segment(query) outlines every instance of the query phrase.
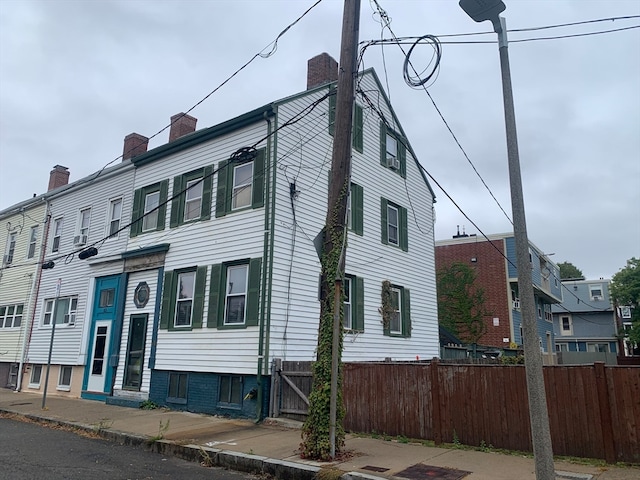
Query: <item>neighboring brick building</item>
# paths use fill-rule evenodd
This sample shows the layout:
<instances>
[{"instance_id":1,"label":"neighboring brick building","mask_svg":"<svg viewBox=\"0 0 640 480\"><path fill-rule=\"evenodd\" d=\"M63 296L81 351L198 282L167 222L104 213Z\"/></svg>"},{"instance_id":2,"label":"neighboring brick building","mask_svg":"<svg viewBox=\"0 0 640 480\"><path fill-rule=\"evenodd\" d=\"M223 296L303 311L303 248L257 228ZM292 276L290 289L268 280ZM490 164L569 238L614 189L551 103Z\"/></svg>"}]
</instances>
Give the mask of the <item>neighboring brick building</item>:
<instances>
[{"instance_id":1,"label":"neighboring brick building","mask_svg":"<svg viewBox=\"0 0 640 480\"><path fill-rule=\"evenodd\" d=\"M485 319L487 328L479 343L483 345L504 348L514 347L522 345L521 313L519 308L518 277L516 266L515 239L512 233L489 235L489 240L475 235L457 235L449 240L436 241L436 273L458 261L475 269L477 286L484 288L486 302L484 306L488 314ZM536 247L530 243L530 255L532 267L532 276L541 348L548 353L554 352L553 325L550 305L563 301L558 267L552 262Z\"/></svg>"}]
</instances>

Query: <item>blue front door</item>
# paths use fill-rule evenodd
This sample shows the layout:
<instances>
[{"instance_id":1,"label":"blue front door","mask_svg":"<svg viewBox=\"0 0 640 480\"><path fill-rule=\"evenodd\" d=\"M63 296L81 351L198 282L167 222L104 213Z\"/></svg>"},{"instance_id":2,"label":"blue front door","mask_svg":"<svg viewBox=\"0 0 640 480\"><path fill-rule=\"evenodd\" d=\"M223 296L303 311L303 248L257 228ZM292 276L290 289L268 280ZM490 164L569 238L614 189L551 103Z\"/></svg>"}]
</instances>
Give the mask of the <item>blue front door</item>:
<instances>
[{"instance_id":1,"label":"blue front door","mask_svg":"<svg viewBox=\"0 0 640 480\"><path fill-rule=\"evenodd\" d=\"M96 279L89 341L87 355L87 362L84 373L82 397L102 400L110 394L113 371L109 364L109 359L113 350L115 349L114 334L113 330L116 323L117 306L119 297L120 275Z\"/></svg>"}]
</instances>

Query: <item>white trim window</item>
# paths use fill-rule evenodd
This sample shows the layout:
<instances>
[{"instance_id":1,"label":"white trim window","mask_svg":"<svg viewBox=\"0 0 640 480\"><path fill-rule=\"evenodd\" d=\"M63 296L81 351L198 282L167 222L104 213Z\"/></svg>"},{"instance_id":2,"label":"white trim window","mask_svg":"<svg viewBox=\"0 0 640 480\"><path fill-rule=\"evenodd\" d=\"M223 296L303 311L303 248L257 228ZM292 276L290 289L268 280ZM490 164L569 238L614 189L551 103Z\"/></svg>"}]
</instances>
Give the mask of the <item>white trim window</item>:
<instances>
[{"instance_id":1,"label":"white trim window","mask_svg":"<svg viewBox=\"0 0 640 480\"><path fill-rule=\"evenodd\" d=\"M10 265L13 261L14 256L17 237L17 231L9 234L6 247L6 253L3 259L3 264Z\"/></svg>"},{"instance_id":2,"label":"white trim window","mask_svg":"<svg viewBox=\"0 0 640 480\"><path fill-rule=\"evenodd\" d=\"M232 202L232 210L246 207L252 205L253 176L254 162L248 162L234 167L233 179Z\"/></svg>"},{"instance_id":3,"label":"white trim window","mask_svg":"<svg viewBox=\"0 0 640 480\"><path fill-rule=\"evenodd\" d=\"M402 301L401 303L402 295L401 290L397 288L391 288L391 305L393 312L390 317L389 326L389 330L391 334L402 334Z\"/></svg>"},{"instance_id":4,"label":"white trim window","mask_svg":"<svg viewBox=\"0 0 640 480\"><path fill-rule=\"evenodd\" d=\"M23 304L14 304L12 305L8 305L0 306L0 329L15 328L20 327L22 323L23 313Z\"/></svg>"},{"instance_id":5,"label":"white trim window","mask_svg":"<svg viewBox=\"0 0 640 480\"><path fill-rule=\"evenodd\" d=\"M59 251L60 244L63 227L63 218L61 217L54 220L54 226L53 231L54 233L52 243L52 247L51 252L54 253Z\"/></svg>"},{"instance_id":6,"label":"white trim window","mask_svg":"<svg viewBox=\"0 0 640 480\"><path fill-rule=\"evenodd\" d=\"M71 389L71 385L73 366L61 365L60 368L58 381L57 390L69 391Z\"/></svg>"},{"instance_id":7,"label":"white trim window","mask_svg":"<svg viewBox=\"0 0 640 480\"><path fill-rule=\"evenodd\" d=\"M601 342L599 343L587 343L587 350L588 352L609 353L610 351L610 347L608 343Z\"/></svg>"},{"instance_id":8,"label":"white trim window","mask_svg":"<svg viewBox=\"0 0 640 480\"><path fill-rule=\"evenodd\" d=\"M77 310L78 298L74 296L75 297L64 297L58 298L57 304L55 307L55 316L54 313L54 306L56 303L56 299L49 299L45 300L45 308L44 306L42 325L45 326L50 326L52 318L55 318L56 325L64 324L70 326L75 325Z\"/></svg>"},{"instance_id":9,"label":"white trim window","mask_svg":"<svg viewBox=\"0 0 640 480\"><path fill-rule=\"evenodd\" d=\"M203 178L199 178L187 182L187 187L185 196L184 215L184 222L191 220L201 218L201 216L203 189L204 183Z\"/></svg>"},{"instance_id":10,"label":"white trim window","mask_svg":"<svg viewBox=\"0 0 640 480\"><path fill-rule=\"evenodd\" d=\"M178 276L176 303L176 309L174 319L174 327L178 328L183 327L191 327L192 323L192 314L196 272L194 271L187 272L181 273Z\"/></svg>"},{"instance_id":11,"label":"white trim window","mask_svg":"<svg viewBox=\"0 0 640 480\"><path fill-rule=\"evenodd\" d=\"M30 227L29 243L27 255L27 259L34 258L37 244L38 232L38 225Z\"/></svg>"},{"instance_id":12,"label":"white trim window","mask_svg":"<svg viewBox=\"0 0 640 480\"><path fill-rule=\"evenodd\" d=\"M592 285L589 285L590 301L598 301L603 300L603 295L602 284L591 284Z\"/></svg>"},{"instance_id":13,"label":"white trim window","mask_svg":"<svg viewBox=\"0 0 640 480\"><path fill-rule=\"evenodd\" d=\"M142 230L143 232L157 229L158 225L158 216L160 200L160 189L146 194L144 202L144 215L142 225Z\"/></svg>"},{"instance_id":14,"label":"white trim window","mask_svg":"<svg viewBox=\"0 0 640 480\"><path fill-rule=\"evenodd\" d=\"M84 236L88 237L89 233L89 229L91 216L91 207L80 210L79 219L79 224L78 233L80 236Z\"/></svg>"},{"instance_id":15,"label":"white trim window","mask_svg":"<svg viewBox=\"0 0 640 480\"><path fill-rule=\"evenodd\" d=\"M387 166L391 167L395 169L399 169L398 146L398 141L396 137L388 133L387 132L386 139L386 152Z\"/></svg>"},{"instance_id":16,"label":"white trim window","mask_svg":"<svg viewBox=\"0 0 640 480\"><path fill-rule=\"evenodd\" d=\"M224 325L241 325L245 323L246 313L246 303L248 268L247 264L242 265L228 266L227 273L225 306Z\"/></svg>"},{"instance_id":17,"label":"white trim window","mask_svg":"<svg viewBox=\"0 0 640 480\"><path fill-rule=\"evenodd\" d=\"M31 371L30 378L28 386L30 388L39 388L40 386L42 370L42 364L31 364Z\"/></svg>"},{"instance_id":18,"label":"white trim window","mask_svg":"<svg viewBox=\"0 0 640 480\"><path fill-rule=\"evenodd\" d=\"M392 245L399 245L399 210L395 205L387 204L387 233L388 243Z\"/></svg>"},{"instance_id":19,"label":"white trim window","mask_svg":"<svg viewBox=\"0 0 640 480\"><path fill-rule=\"evenodd\" d=\"M122 213L122 198L118 198L110 201L109 208L108 238L118 238L118 232L120 228Z\"/></svg>"},{"instance_id":20,"label":"white trim window","mask_svg":"<svg viewBox=\"0 0 640 480\"><path fill-rule=\"evenodd\" d=\"M629 306L622 306L620 307L621 317L624 319L630 319L632 318L631 307Z\"/></svg>"},{"instance_id":21,"label":"white trim window","mask_svg":"<svg viewBox=\"0 0 640 480\"><path fill-rule=\"evenodd\" d=\"M560 315L560 331L561 335L568 336L574 335L573 334L573 330L572 319L571 315Z\"/></svg>"}]
</instances>

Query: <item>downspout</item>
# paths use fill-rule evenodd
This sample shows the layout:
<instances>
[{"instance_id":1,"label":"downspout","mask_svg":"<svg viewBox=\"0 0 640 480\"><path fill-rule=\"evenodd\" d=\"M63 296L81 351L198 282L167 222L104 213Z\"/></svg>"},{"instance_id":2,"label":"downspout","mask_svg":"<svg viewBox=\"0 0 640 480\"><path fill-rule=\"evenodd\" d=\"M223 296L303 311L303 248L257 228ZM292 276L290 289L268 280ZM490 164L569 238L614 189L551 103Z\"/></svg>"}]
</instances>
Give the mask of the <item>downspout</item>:
<instances>
[{"instance_id":1,"label":"downspout","mask_svg":"<svg viewBox=\"0 0 640 480\"><path fill-rule=\"evenodd\" d=\"M19 364L18 377L15 391L20 393L22 385L22 378L28 345L32 334L32 330L35 319L35 313L42 272L42 265L46 252L46 248L48 237L50 221L49 205L47 201L45 212L45 218L39 258L35 274L33 277L29 296L27 312L27 323L25 326L25 333L21 348Z\"/></svg>"},{"instance_id":2,"label":"downspout","mask_svg":"<svg viewBox=\"0 0 640 480\"><path fill-rule=\"evenodd\" d=\"M262 270L262 290L260 310L258 350L257 373L257 394L256 423L262 420L262 410L264 391L262 378L265 363L264 358L269 358L268 349L270 316L270 282L268 282L271 276L272 267L271 263L270 246L270 241L273 237L273 220L270 221L270 214L273 209L273 203L270 209L269 200L271 195L271 182L265 181L265 195L266 199L265 204L263 254L264 260ZM275 176L276 164L275 160L276 156L274 151L272 156L270 155L272 146L271 135L272 137L272 122L269 113L265 112L264 118L267 123L267 163L272 170L273 186L273 197L275 197ZM265 335L265 326L267 330ZM267 295L269 299L267 303Z\"/></svg>"}]
</instances>

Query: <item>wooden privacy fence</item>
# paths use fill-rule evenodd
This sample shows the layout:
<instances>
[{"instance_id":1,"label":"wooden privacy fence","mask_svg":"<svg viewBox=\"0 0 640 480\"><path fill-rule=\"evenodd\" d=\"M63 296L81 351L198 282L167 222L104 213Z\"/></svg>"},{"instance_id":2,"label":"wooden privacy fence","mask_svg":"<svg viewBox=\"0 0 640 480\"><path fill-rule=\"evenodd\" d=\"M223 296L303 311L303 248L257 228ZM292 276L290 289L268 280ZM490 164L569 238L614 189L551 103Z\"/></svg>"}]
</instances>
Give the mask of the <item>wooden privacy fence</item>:
<instances>
[{"instance_id":1,"label":"wooden privacy fence","mask_svg":"<svg viewBox=\"0 0 640 480\"><path fill-rule=\"evenodd\" d=\"M377 364L355 363L345 364L343 391L346 410L345 428L350 431L365 433L377 432L395 436L433 440L437 443L457 440L466 445L490 445L497 448L526 451L532 450L525 370L523 366L475 365L445 365L435 361L430 364ZM610 367L598 363L588 366L548 366L543 368L553 448L555 455L601 458L611 462L640 462L640 367Z\"/></svg>"},{"instance_id":2,"label":"wooden privacy fence","mask_svg":"<svg viewBox=\"0 0 640 480\"><path fill-rule=\"evenodd\" d=\"M348 363L343 366L343 394L346 411L345 428L350 432L375 433L452 443L456 440L467 445L483 445L513 450L532 451L525 369L520 365L452 365L435 362L429 363ZM597 363L593 365L567 366L547 366L543 368L554 454L604 459L610 463L622 461L640 463L640 368L611 366ZM311 387L310 362L282 362L281 371L295 374L290 382L307 397ZM303 419L304 402L285 380L279 404L286 405L288 401L295 402L295 418Z\"/></svg>"}]
</instances>

